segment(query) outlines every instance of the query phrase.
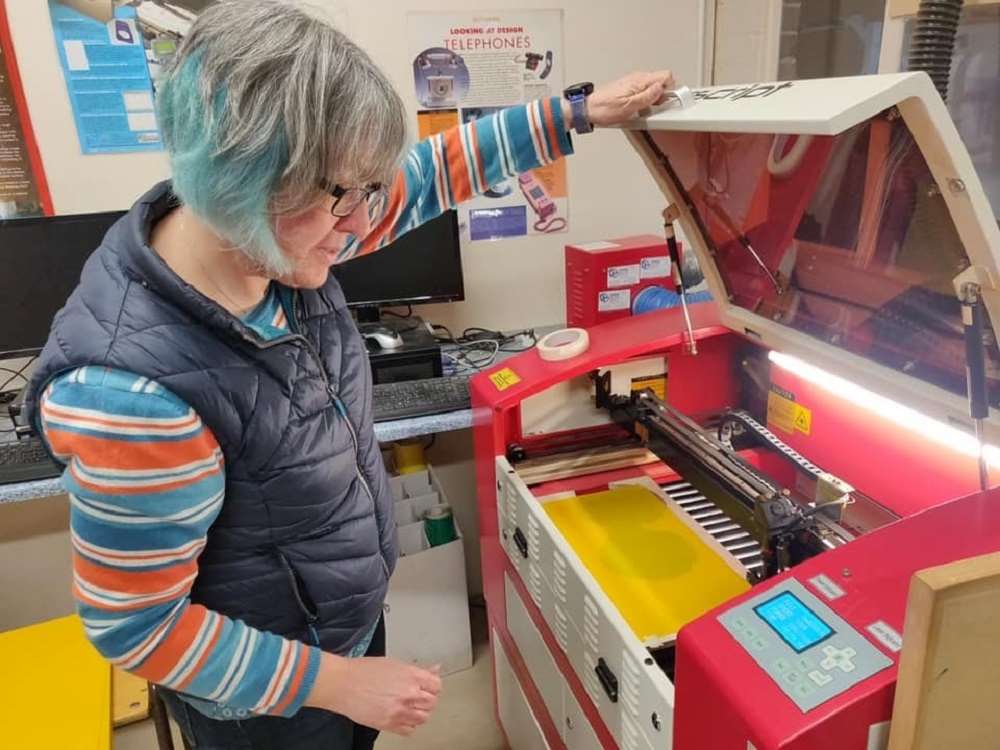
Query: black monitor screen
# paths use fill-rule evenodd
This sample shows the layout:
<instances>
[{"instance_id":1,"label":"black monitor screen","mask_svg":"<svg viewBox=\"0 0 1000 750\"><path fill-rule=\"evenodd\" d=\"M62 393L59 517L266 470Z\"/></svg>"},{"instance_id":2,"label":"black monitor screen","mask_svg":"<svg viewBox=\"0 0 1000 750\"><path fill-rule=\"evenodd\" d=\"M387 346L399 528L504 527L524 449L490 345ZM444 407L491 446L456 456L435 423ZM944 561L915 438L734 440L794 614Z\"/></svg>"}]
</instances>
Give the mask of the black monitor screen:
<instances>
[{"instance_id":1,"label":"black monitor screen","mask_svg":"<svg viewBox=\"0 0 1000 750\"><path fill-rule=\"evenodd\" d=\"M2 298L0 302L0 354L34 354L43 347L48 337L52 321L78 283L84 263L100 243L107 231L124 212L101 213L18 219L0 221L0 256L2 260Z\"/></svg>"},{"instance_id":2,"label":"black monitor screen","mask_svg":"<svg viewBox=\"0 0 1000 750\"><path fill-rule=\"evenodd\" d=\"M357 258L334 267L334 273L342 288L348 303L353 306L421 303L462 300L464 296L463 279L456 211L449 211L405 234L378 252Z\"/></svg>"}]
</instances>

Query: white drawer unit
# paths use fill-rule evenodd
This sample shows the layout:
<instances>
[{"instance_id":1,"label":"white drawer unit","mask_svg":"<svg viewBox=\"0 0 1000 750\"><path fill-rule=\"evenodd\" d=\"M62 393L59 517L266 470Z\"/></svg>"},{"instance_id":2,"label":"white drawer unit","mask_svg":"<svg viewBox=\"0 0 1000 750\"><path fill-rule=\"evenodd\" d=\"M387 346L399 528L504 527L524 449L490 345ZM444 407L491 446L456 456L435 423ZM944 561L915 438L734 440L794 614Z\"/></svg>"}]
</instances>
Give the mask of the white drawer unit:
<instances>
[{"instance_id":1,"label":"white drawer unit","mask_svg":"<svg viewBox=\"0 0 1000 750\"><path fill-rule=\"evenodd\" d=\"M497 461L499 526L503 548L530 594L619 747L623 750L660 750L670 747L674 696L674 687L544 510L543 506L503 457ZM509 619L518 594L508 584L507 603ZM583 739L579 747L600 747Z\"/></svg>"}]
</instances>

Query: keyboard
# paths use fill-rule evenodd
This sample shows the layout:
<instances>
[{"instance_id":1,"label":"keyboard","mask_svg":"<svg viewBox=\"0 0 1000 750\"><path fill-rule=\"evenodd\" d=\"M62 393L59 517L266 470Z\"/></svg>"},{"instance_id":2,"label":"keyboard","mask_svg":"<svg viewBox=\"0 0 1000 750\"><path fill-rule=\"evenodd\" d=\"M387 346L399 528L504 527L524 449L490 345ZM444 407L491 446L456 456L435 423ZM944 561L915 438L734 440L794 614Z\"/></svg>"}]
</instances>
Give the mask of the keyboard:
<instances>
[{"instance_id":1,"label":"keyboard","mask_svg":"<svg viewBox=\"0 0 1000 750\"><path fill-rule=\"evenodd\" d=\"M51 459L38 438L28 438L0 444L0 484L23 482L57 477L62 474L63 467Z\"/></svg>"},{"instance_id":2,"label":"keyboard","mask_svg":"<svg viewBox=\"0 0 1000 750\"><path fill-rule=\"evenodd\" d=\"M466 409L470 408L471 404L468 386L469 376L453 376L392 383L375 384L373 390L374 422L381 422L425 416Z\"/></svg>"}]
</instances>

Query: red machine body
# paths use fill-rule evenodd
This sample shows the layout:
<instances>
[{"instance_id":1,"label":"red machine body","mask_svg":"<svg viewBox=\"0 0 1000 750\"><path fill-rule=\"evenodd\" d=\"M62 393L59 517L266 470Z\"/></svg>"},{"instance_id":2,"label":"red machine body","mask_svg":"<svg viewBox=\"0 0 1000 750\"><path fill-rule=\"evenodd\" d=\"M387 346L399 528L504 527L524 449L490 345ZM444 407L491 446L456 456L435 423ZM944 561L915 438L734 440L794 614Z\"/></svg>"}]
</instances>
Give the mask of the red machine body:
<instances>
[{"instance_id":1,"label":"red machine body","mask_svg":"<svg viewBox=\"0 0 1000 750\"><path fill-rule=\"evenodd\" d=\"M639 292L650 286L658 285L672 288L670 260L664 238L653 235L636 235L611 240L566 246L565 253L566 314L568 326L588 328L599 323L631 316L632 304Z\"/></svg>"},{"instance_id":2,"label":"red machine body","mask_svg":"<svg viewBox=\"0 0 1000 750\"><path fill-rule=\"evenodd\" d=\"M500 638L550 747L563 748L558 725L547 713L531 675L507 628L504 577L512 580L561 673L607 750L618 747L501 547L498 534L495 462L513 444L535 446L586 441L612 428L601 426L544 435L524 435L520 407L528 397L599 368L663 353L668 363L667 402L694 417L737 404L741 393L735 363L757 345L719 325L717 309L709 302L691 306L699 354L692 356L686 352L683 313L677 308L599 325L590 330L589 351L565 362L544 361L533 350L517 356L472 380L477 480L484 587L491 632ZM846 742L842 745L774 744L776 736L795 736L831 718L838 721L821 731L832 738L853 721L876 723L890 718L895 666L832 702L829 707L803 714L780 692L768 689L763 673L753 683L739 679L753 670L734 656L727 661L719 656L725 636L709 616L681 631L677 685L677 735L673 746L679 750L746 750L747 737L761 738L755 748L866 747ZM919 434L902 432L887 418L863 410L772 366L772 381L781 382L812 415L810 434L788 435L775 424L770 427L820 466L849 466L848 481L902 519L976 491L976 464ZM914 542L933 529L938 515L922 515L918 524L900 523L794 569L795 577L836 566L868 570L843 586L851 594L842 604L849 622L882 619L901 632L908 576L917 569L1000 545L1000 524L995 534L981 529L975 541L966 544L969 530L958 533L957 528L981 511L968 510L948 523L957 531L939 535L935 543ZM597 491L625 478L646 475L662 483L678 477L661 463L588 475L532 488L538 496L565 491ZM705 743L693 727L706 721L724 742L743 733L742 745ZM717 718L722 707L748 717L729 732ZM754 713L761 725L769 725L771 715L783 717L771 732L751 723ZM913 482L888 482L886 477L913 476ZM717 650L699 646L704 634ZM733 663L744 667L727 677ZM766 453L759 458L766 469L769 458ZM728 655L740 648L734 641Z\"/></svg>"},{"instance_id":3,"label":"red machine body","mask_svg":"<svg viewBox=\"0 0 1000 750\"><path fill-rule=\"evenodd\" d=\"M792 578L815 590L808 581L821 574L833 581L845 594L825 603L859 632L866 633L874 623L883 623L902 634L909 582L915 571L957 560L1000 550L1000 490L990 490L932 508L871 533L843 547L803 563L791 571L755 587L752 591L681 629L677 653L675 724L674 745L678 749L745 750L750 746L762 750L841 750L848 748L882 747L892 709L899 652L876 638L869 638L894 664L806 714L798 709L717 621L717 615Z\"/></svg>"},{"instance_id":4,"label":"red machine body","mask_svg":"<svg viewBox=\"0 0 1000 750\"><path fill-rule=\"evenodd\" d=\"M630 316L634 293L644 285L668 283L667 251L659 237L647 236L566 248L567 320L589 329L590 349L568 360L545 361L529 350L472 380L482 565L491 635L499 641L522 696L515 714L498 705L498 719L520 727L529 711L541 729L531 748L633 750L881 750L891 710L909 581L914 571L1000 548L1000 492L979 493L978 443L968 428L966 341L992 341L964 321L979 292L994 334L1000 315L1000 231L947 109L924 74L902 74L705 89L692 107L669 108L629 125L628 134L697 259L714 302L692 305L690 330L681 308ZM716 543L707 526L731 523L734 539L766 540L769 578L668 633L640 640L545 511L557 493L587 494L636 477L653 479L666 505L684 507L667 489L679 487L708 508L702 541ZM584 446L603 458L621 445L650 448L659 461L625 463L561 460ZM1000 405L1000 349L986 344L982 353L990 405ZM997 443L1000 427L994 410L980 427L986 443ZM720 542L715 551L742 572L751 568ZM665 571L638 566L624 573L646 581ZM567 730L581 713L593 731L585 737ZM668 373L663 397L641 382ZM987 449L987 480L995 480L996 454ZM669 597L657 583L645 595ZM650 257L659 275L641 272Z\"/></svg>"}]
</instances>

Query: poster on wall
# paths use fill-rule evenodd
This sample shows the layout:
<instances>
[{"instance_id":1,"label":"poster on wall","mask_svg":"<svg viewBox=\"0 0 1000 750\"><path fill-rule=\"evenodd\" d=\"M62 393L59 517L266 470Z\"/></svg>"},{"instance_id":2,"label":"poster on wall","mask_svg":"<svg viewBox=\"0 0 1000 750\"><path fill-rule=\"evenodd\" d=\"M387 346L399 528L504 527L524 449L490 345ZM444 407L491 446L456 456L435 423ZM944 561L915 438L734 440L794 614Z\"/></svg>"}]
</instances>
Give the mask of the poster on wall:
<instances>
[{"instance_id":1,"label":"poster on wall","mask_svg":"<svg viewBox=\"0 0 1000 750\"><path fill-rule=\"evenodd\" d=\"M408 44L416 96L419 106L417 117L420 137L425 138L454 126L488 116L504 108L559 94L563 91L563 19L561 10L529 10L525 11L414 13L408 15ZM525 174L491 186L480 196L459 206L460 225L464 241L490 240L564 231L568 228L568 197L565 159L560 159Z\"/></svg>"},{"instance_id":2,"label":"poster on wall","mask_svg":"<svg viewBox=\"0 0 1000 750\"><path fill-rule=\"evenodd\" d=\"M136 8L131 5L117 5L108 0L50 0L49 7L55 41L74 116L81 149L84 154L137 152L162 149L162 140L155 117L152 82Z\"/></svg>"},{"instance_id":3,"label":"poster on wall","mask_svg":"<svg viewBox=\"0 0 1000 750\"><path fill-rule=\"evenodd\" d=\"M8 25L4 0L0 0L0 220L53 214L52 206L37 145L35 141L14 54L13 42Z\"/></svg>"}]
</instances>

